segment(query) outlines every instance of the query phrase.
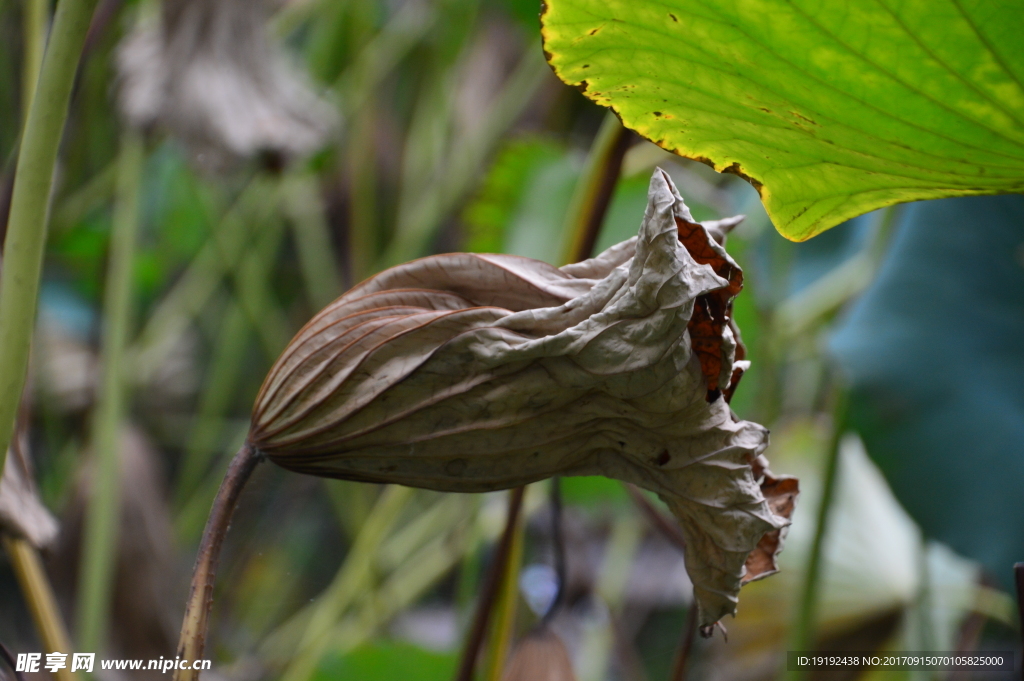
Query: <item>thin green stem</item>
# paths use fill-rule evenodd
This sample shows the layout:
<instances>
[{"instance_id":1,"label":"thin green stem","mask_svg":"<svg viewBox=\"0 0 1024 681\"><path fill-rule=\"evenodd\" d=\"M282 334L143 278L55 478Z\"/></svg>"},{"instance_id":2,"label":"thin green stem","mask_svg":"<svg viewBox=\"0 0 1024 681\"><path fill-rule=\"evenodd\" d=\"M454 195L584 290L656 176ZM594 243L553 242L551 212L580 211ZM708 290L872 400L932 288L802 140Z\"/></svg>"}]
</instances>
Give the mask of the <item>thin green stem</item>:
<instances>
[{"instance_id":1,"label":"thin green stem","mask_svg":"<svg viewBox=\"0 0 1024 681\"><path fill-rule=\"evenodd\" d=\"M67 114L75 74L96 0L59 0L37 88L30 107L20 149L4 248L5 265L0 276L0 380L0 471L4 463L25 381L36 310L54 168Z\"/></svg>"},{"instance_id":2,"label":"thin green stem","mask_svg":"<svg viewBox=\"0 0 1024 681\"><path fill-rule=\"evenodd\" d=\"M680 642L678 646L669 681L685 681L687 674L687 669L698 627L698 609L695 599L690 605L687 611L686 621Z\"/></svg>"},{"instance_id":3,"label":"thin green stem","mask_svg":"<svg viewBox=\"0 0 1024 681\"><path fill-rule=\"evenodd\" d=\"M224 278L237 270L240 262L254 240L250 223L276 210L277 192L275 182L261 174L251 179L229 208L220 218L211 235L170 290L161 300L145 323L133 350L132 365L144 380L150 378L152 373L217 291Z\"/></svg>"},{"instance_id":4,"label":"thin green stem","mask_svg":"<svg viewBox=\"0 0 1024 681\"><path fill-rule=\"evenodd\" d=\"M140 178L144 155L144 143L136 132L126 132L123 137L118 171L117 198L111 235L110 256L104 303L104 330L102 342L102 373L97 406L94 413L92 447L95 464L92 488L85 523L80 581L77 629L80 647L88 651L99 651L105 643L116 554L120 511L120 474L119 437L126 404L125 350L132 321L133 273L139 218L139 198Z\"/></svg>"},{"instance_id":5,"label":"thin green stem","mask_svg":"<svg viewBox=\"0 0 1024 681\"><path fill-rule=\"evenodd\" d=\"M46 40L46 27L48 16L48 3L44 0L25 0L23 7L23 42L24 40L22 79L21 87L22 93L22 118L23 126L28 119L29 111L38 82Z\"/></svg>"},{"instance_id":6,"label":"thin green stem","mask_svg":"<svg viewBox=\"0 0 1024 681\"><path fill-rule=\"evenodd\" d=\"M505 528L495 550L482 587L477 605L462 653L455 681L472 681L480 649L489 627L495 604L512 551L516 529L525 492L525 487L518 487L511 490Z\"/></svg>"},{"instance_id":7,"label":"thin green stem","mask_svg":"<svg viewBox=\"0 0 1024 681\"><path fill-rule=\"evenodd\" d=\"M623 127L617 116L612 112L608 111L590 149L586 163L574 191L566 216L564 234L568 240L563 249L563 262L577 262L589 258L598 239L603 222L621 172L622 162L632 140L631 132Z\"/></svg>"},{"instance_id":8,"label":"thin green stem","mask_svg":"<svg viewBox=\"0 0 1024 681\"><path fill-rule=\"evenodd\" d=\"M428 182L414 184L420 185L418 190L403 189L396 230L391 242L377 264L377 269L383 269L422 256L429 246L444 218L449 215L476 185L482 167L502 137L514 123L532 100L535 92L550 73L538 43L529 46L486 114L479 129L453 145L450 155L439 161L438 167L444 170L435 172ZM406 179L412 178L412 173L406 172Z\"/></svg>"},{"instance_id":9,"label":"thin green stem","mask_svg":"<svg viewBox=\"0 0 1024 681\"><path fill-rule=\"evenodd\" d=\"M525 523L519 522L516 527L506 569L503 577L498 601L495 606L494 625L485 657L485 671L483 676L486 681L500 681L514 636L519 592L519 578L522 566L525 532Z\"/></svg>"},{"instance_id":10,"label":"thin green stem","mask_svg":"<svg viewBox=\"0 0 1024 681\"><path fill-rule=\"evenodd\" d=\"M330 646L330 632L335 624L352 602L372 585L374 561L378 548L384 540L413 494L413 489L396 485L385 488L367 521L360 530L343 564L331 584L318 601L307 625L295 656L281 677L286 681L304 681L312 676L318 662Z\"/></svg>"},{"instance_id":11,"label":"thin green stem","mask_svg":"<svg viewBox=\"0 0 1024 681\"><path fill-rule=\"evenodd\" d=\"M320 193L315 175L294 175L285 179L284 210L290 222L308 299L315 309L321 309L341 294L342 288L334 253L328 221L323 200Z\"/></svg>"},{"instance_id":12,"label":"thin green stem","mask_svg":"<svg viewBox=\"0 0 1024 681\"><path fill-rule=\"evenodd\" d=\"M247 316L234 299L228 299L218 332L191 434L187 444L177 483L175 496L179 507L183 506L199 486L206 474L221 439L226 414L237 391L238 382L242 376L251 327Z\"/></svg>"},{"instance_id":13,"label":"thin green stem","mask_svg":"<svg viewBox=\"0 0 1024 681\"><path fill-rule=\"evenodd\" d=\"M819 503L814 536L804 574L803 587L794 634L792 650L799 651L809 651L813 649L816 637L815 632L817 609L820 590L824 541L835 496L842 438L846 428L847 399L844 389L838 386L834 390L833 429L827 453L821 498Z\"/></svg>"},{"instance_id":14,"label":"thin green stem","mask_svg":"<svg viewBox=\"0 0 1024 681\"><path fill-rule=\"evenodd\" d=\"M21 588L41 642L47 651L58 651L73 650L52 589L38 552L27 540L2 534L0 538ZM55 676L57 681L75 681L77 676L66 667L56 671Z\"/></svg>"},{"instance_id":15,"label":"thin green stem","mask_svg":"<svg viewBox=\"0 0 1024 681\"><path fill-rule=\"evenodd\" d=\"M348 248L349 258L349 279L353 285L370 276L377 257L376 232L377 218L377 180L375 131L377 123L373 99L368 98L362 109L354 115L351 132L348 142L348 168L350 211Z\"/></svg>"},{"instance_id":16,"label":"thin green stem","mask_svg":"<svg viewBox=\"0 0 1024 681\"><path fill-rule=\"evenodd\" d=\"M255 233L248 249L228 269L238 304L248 317L268 357L273 361L290 341L289 325L285 316L273 299L269 279L273 265L279 252L284 229L284 222L279 213L282 186L279 182L273 188L272 204L267 208L273 212L266 216L255 215L250 218L253 222L249 228ZM227 256L231 251L232 244L221 241L219 233L215 233L221 253Z\"/></svg>"}]
</instances>

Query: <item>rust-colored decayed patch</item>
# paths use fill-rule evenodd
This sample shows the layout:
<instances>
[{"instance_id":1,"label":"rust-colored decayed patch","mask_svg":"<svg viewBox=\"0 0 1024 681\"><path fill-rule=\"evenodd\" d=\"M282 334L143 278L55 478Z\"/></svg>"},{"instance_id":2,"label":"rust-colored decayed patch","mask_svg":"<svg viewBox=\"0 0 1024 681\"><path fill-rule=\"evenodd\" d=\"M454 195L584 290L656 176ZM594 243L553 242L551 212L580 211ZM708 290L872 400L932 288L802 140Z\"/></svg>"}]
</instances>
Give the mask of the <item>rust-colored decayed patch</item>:
<instances>
[{"instance_id":1,"label":"rust-colored decayed patch","mask_svg":"<svg viewBox=\"0 0 1024 681\"><path fill-rule=\"evenodd\" d=\"M698 297L695 302L694 311L688 325L692 348L699 358L703 374L707 383L707 399L710 403L723 394L729 400L742 374L742 369L734 368L729 385L719 385L723 362L723 338L730 323L733 299L743 288L743 272L712 246L712 237L704 226L675 216L679 239L697 263L710 266L716 274L729 282L727 286ZM744 359L745 351L736 335L736 360Z\"/></svg>"}]
</instances>

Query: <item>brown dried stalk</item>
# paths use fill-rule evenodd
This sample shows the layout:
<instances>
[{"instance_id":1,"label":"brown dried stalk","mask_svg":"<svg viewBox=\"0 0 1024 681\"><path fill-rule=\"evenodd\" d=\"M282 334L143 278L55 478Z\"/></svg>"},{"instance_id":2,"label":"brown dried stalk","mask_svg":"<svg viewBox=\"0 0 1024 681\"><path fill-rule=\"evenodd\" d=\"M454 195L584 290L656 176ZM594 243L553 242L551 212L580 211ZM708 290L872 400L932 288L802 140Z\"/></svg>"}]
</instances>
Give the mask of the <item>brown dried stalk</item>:
<instances>
[{"instance_id":1,"label":"brown dried stalk","mask_svg":"<svg viewBox=\"0 0 1024 681\"><path fill-rule=\"evenodd\" d=\"M230 462L228 470L215 498L200 545L176 655L190 663L202 659L212 603L216 571L218 566L221 548L242 489L262 457L247 441ZM198 679L199 671L175 671L174 680Z\"/></svg>"}]
</instances>

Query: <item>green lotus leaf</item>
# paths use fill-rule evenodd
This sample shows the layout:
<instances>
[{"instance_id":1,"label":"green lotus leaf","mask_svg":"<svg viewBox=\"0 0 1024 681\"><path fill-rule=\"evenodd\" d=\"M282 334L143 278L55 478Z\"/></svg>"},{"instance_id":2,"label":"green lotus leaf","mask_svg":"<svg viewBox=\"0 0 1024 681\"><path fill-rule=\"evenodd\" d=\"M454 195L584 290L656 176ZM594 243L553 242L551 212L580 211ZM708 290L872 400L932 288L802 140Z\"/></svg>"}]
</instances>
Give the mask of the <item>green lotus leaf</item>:
<instances>
[{"instance_id":1,"label":"green lotus leaf","mask_svg":"<svg viewBox=\"0 0 1024 681\"><path fill-rule=\"evenodd\" d=\"M650 0L548 0L541 19L546 56L559 77L599 104L613 108L626 125L670 151L746 177L758 190L777 229L788 238L802 241L856 215L899 202L955 196L1024 192L1024 0Z\"/></svg>"}]
</instances>

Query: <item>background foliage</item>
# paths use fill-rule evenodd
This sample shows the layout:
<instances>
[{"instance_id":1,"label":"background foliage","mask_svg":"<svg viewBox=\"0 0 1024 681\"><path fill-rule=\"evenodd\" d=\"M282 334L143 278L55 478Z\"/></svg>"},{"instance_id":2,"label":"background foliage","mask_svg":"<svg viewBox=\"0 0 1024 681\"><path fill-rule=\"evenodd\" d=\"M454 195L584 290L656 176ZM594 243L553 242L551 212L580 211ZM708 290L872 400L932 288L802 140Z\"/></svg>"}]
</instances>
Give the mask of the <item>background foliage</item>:
<instances>
[{"instance_id":1,"label":"background foliage","mask_svg":"<svg viewBox=\"0 0 1024 681\"><path fill-rule=\"evenodd\" d=\"M30 445L44 502L61 518L62 534L44 556L67 623L81 622L83 531L97 455L95 427L112 228L125 199L117 174L137 178L139 240L131 265L133 318L123 365L129 397L116 454L121 499L109 623L99 640L109 657L157 658L172 651L196 544L224 467L247 429L249 410L267 368L294 332L319 308L353 283L390 264L439 251L511 252L558 263L565 251L567 214L604 112L554 76L540 54L536 4L527 0L352 1L292 0L274 6L268 28L335 110L341 122L316 154L283 166L267 154L210 168L193 142L159 128L141 131L139 155L127 154L133 134L118 113L117 47L152 5L103 0L93 20L61 148L31 374ZM729 239L729 249L748 275L735 312L753 363L732 405L739 415L771 426L773 470L801 476L804 493L779 575L746 588L728 641L697 642L689 673L710 678L775 678L798 637L827 460L838 455L839 473L824 544L810 645L915 650L1015 646L1015 615L1005 592L1024 537L1018 487L1023 416L1024 202L1020 196L939 201L868 212L803 245L779 237L750 184L633 139L599 237L598 250L636 234L654 166L670 172L698 220L743 213L749 217ZM211 637L216 673L231 679L448 679L504 514L504 495L460 496L318 480L263 466L246 492L225 551ZM691 597L680 556L615 483L596 477L563 480L569 600L555 621L582 681L667 679ZM528 490L519 582L504 609L507 626L487 646L484 676L498 679L508 646L538 621L530 606L551 589L552 552L546 484ZM53 9L41 0L5 0L0 8L0 197L9 196L25 96L23 86L34 44L30 12ZM0 563L0 640L17 652L41 649L9 563ZM782 94L792 70L764 63L759 86ZM841 367L852 389L847 421L833 413ZM904 27L899 39L914 42L946 18L938 13L925 24ZM883 155L893 147L861 134L857 147ZM860 115L837 101L821 101L816 107ZM891 133L866 117L858 122L881 136ZM972 157L972 172L993 167L985 158ZM1000 153L1019 165L1012 139ZM942 171L963 178L965 160ZM802 137L783 144L792 151L812 142ZM948 128L947 109L928 124Z\"/></svg>"}]
</instances>

